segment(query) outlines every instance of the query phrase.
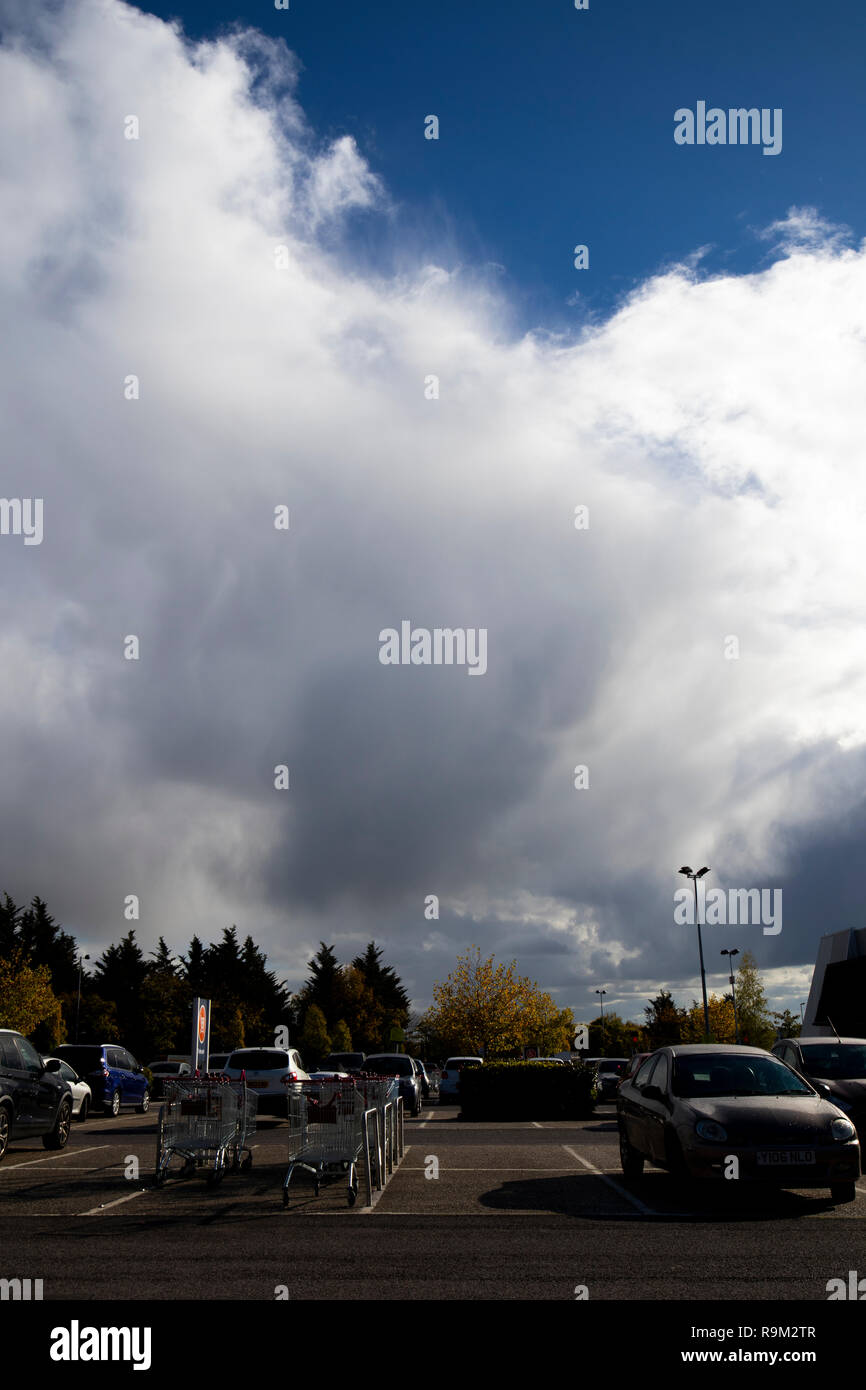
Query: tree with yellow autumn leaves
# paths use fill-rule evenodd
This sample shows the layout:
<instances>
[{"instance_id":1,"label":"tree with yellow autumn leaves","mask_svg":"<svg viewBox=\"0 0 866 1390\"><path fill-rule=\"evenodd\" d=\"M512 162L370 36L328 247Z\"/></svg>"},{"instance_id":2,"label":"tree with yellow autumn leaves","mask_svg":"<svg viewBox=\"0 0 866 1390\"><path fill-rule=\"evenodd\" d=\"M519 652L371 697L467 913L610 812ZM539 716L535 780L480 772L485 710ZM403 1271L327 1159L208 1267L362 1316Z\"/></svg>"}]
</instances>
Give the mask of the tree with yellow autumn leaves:
<instances>
[{"instance_id":1,"label":"tree with yellow autumn leaves","mask_svg":"<svg viewBox=\"0 0 866 1390\"><path fill-rule=\"evenodd\" d=\"M27 1036L40 1025L46 1026L53 1044L64 1040L64 1032L60 1002L53 992L51 972L46 966L30 966L23 951L17 949L6 959L0 959L0 1027L15 1030Z\"/></svg>"},{"instance_id":2,"label":"tree with yellow autumn leaves","mask_svg":"<svg viewBox=\"0 0 866 1390\"><path fill-rule=\"evenodd\" d=\"M512 1053L530 1044L538 1046L543 1055L568 1048L575 1027L571 1009L559 1010L550 995L540 990L535 982L517 974L516 961L496 965L494 955L482 960L480 948L473 946L457 959L457 965L445 981L436 983L433 992L434 1004L423 1016L418 1025L420 1033L442 1040L444 1046L490 1056Z\"/></svg>"}]
</instances>

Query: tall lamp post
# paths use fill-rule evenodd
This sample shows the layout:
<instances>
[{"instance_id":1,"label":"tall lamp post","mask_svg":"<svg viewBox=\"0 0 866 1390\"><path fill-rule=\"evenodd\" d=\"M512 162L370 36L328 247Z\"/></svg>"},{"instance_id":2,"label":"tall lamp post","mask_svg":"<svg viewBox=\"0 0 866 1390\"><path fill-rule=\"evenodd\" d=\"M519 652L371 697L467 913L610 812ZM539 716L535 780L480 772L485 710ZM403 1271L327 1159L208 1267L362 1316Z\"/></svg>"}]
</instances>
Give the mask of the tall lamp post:
<instances>
[{"instance_id":1,"label":"tall lamp post","mask_svg":"<svg viewBox=\"0 0 866 1390\"><path fill-rule=\"evenodd\" d=\"M724 948L720 953L729 957L729 967L730 971L729 978L731 989L734 1014L735 1032L735 1043L739 1042L738 1024L735 993L735 983L733 969L733 957L740 952L735 948L730 950Z\"/></svg>"},{"instance_id":2,"label":"tall lamp post","mask_svg":"<svg viewBox=\"0 0 866 1390\"><path fill-rule=\"evenodd\" d=\"M806 1001L801 1001L800 1005L801 1019L801 1028L804 1023L804 1013L805 1005Z\"/></svg>"},{"instance_id":3,"label":"tall lamp post","mask_svg":"<svg viewBox=\"0 0 866 1390\"><path fill-rule=\"evenodd\" d=\"M710 1036L706 979L702 946L701 929L699 917L697 895L697 880L705 875L710 870L706 865L694 873L689 866L684 866L678 871L693 881L695 904L695 914L697 926L700 962L705 1031L705 1042L709 1042Z\"/></svg>"},{"instance_id":4,"label":"tall lamp post","mask_svg":"<svg viewBox=\"0 0 866 1390\"><path fill-rule=\"evenodd\" d=\"M78 968L78 984L77 997L75 1039L77 1044L79 1040L79 1023L80 1015L81 987L83 960L90 960L89 954L84 954L83 958L79 953Z\"/></svg>"},{"instance_id":5,"label":"tall lamp post","mask_svg":"<svg viewBox=\"0 0 866 1390\"><path fill-rule=\"evenodd\" d=\"M605 989L596 989L594 992L600 996L601 1020L602 1044L602 1052L605 1044L605 1033L603 1007L603 998L607 992Z\"/></svg>"}]
</instances>

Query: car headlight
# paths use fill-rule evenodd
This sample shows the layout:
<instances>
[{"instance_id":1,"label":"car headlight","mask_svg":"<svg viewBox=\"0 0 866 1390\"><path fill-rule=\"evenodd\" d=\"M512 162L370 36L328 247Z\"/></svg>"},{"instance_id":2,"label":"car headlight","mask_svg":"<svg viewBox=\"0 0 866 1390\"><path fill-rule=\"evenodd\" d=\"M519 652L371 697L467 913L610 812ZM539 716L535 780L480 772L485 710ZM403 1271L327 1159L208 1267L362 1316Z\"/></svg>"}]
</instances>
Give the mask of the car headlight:
<instances>
[{"instance_id":1,"label":"car headlight","mask_svg":"<svg viewBox=\"0 0 866 1390\"><path fill-rule=\"evenodd\" d=\"M856 1137L856 1130L851 1121L845 1118L839 1117L833 1120L831 1124L831 1131L833 1139L842 1142L847 1142Z\"/></svg>"},{"instance_id":2,"label":"car headlight","mask_svg":"<svg viewBox=\"0 0 866 1390\"><path fill-rule=\"evenodd\" d=\"M726 1142L728 1137L726 1131L723 1126L716 1122L711 1120L702 1120L697 1122L696 1127L696 1133L702 1138L712 1142Z\"/></svg>"}]
</instances>

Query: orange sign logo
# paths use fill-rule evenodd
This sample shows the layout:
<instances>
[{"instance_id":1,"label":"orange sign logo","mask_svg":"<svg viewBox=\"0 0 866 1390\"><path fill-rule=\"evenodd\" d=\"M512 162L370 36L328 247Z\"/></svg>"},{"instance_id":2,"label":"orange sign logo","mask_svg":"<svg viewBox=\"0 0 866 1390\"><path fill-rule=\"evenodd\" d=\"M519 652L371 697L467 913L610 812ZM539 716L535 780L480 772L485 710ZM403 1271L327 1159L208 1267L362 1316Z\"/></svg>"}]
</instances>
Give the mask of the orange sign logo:
<instances>
[{"instance_id":1,"label":"orange sign logo","mask_svg":"<svg viewBox=\"0 0 866 1390\"><path fill-rule=\"evenodd\" d=\"M200 1043L204 1044L206 1033L206 1011L203 1005L199 1009L198 1026L198 1038Z\"/></svg>"}]
</instances>

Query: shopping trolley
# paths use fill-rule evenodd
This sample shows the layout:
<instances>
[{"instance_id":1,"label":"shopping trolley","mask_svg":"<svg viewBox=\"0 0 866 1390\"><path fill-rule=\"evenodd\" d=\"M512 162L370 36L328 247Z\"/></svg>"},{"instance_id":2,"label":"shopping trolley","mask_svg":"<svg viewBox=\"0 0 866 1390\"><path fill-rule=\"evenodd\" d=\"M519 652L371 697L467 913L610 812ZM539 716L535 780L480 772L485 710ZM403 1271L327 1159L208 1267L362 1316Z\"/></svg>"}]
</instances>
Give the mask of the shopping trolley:
<instances>
[{"instance_id":1,"label":"shopping trolley","mask_svg":"<svg viewBox=\"0 0 866 1390\"><path fill-rule=\"evenodd\" d=\"M176 1155L185 1161L180 1177L190 1177L197 1169L205 1169L209 1185L220 1181L227 1169L247 1171L252 1167L252 1155L247 1140L255 1133L257 1098L247 1087L245 1077L235 1080L213 1073L205 1076L175 1078L165 1083L165 1100L160 1109L157 1140L156 1186L164 1184L171 1158Z\"/></svg>"},{"instance_id":2,"label":"shopping trolley","mask_svg":"<svg viewBox=\"0 0 866 1390\"><path fill-rule=\"evenodd\" d=\"M352 1080L332 1080L288 1084L289 1164L283 1184L283 1207L289 1206L289 1185L296 1168L312 1173L317 1197L322 1182L346 1176L348 1205L353 1206L358 1194L357 1163L363 1147L365 1101Z\"/></svg>"}]
</instances>

